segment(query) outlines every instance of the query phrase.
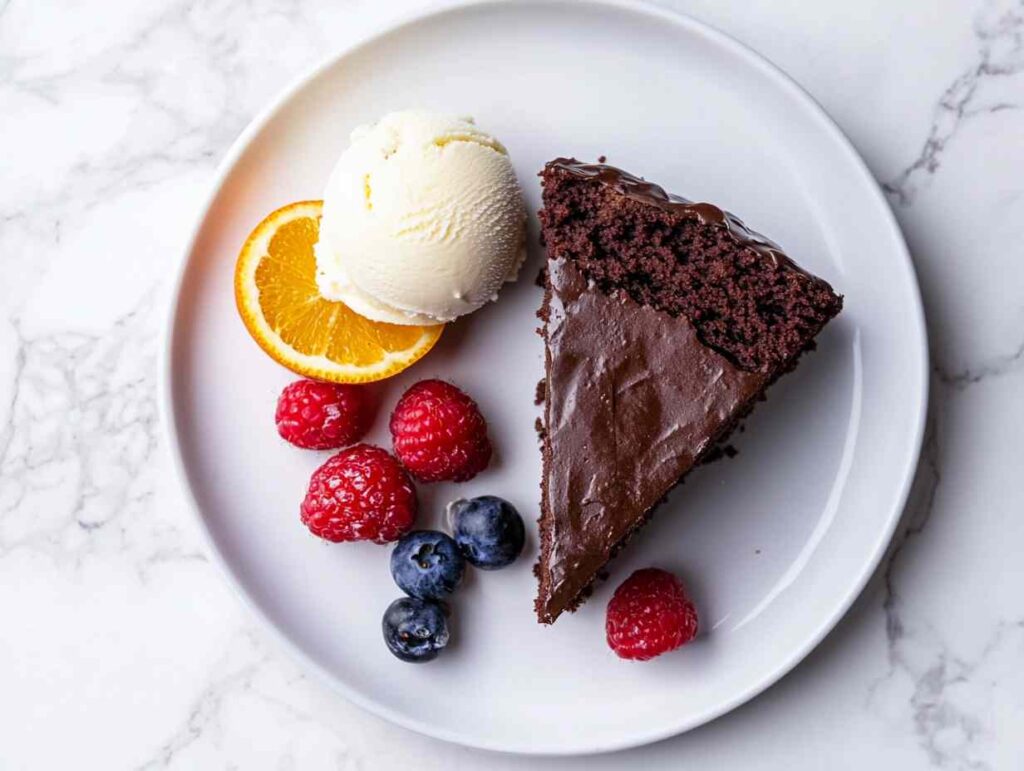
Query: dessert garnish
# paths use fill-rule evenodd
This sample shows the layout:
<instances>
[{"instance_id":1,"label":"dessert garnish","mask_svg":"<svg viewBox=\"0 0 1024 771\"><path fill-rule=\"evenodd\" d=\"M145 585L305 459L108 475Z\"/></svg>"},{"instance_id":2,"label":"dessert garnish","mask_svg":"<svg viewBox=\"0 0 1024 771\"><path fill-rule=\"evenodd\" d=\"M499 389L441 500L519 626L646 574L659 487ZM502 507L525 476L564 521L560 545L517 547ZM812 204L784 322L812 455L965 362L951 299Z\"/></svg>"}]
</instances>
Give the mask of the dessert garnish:
<instances>
[{"instance_id":1,"label":"dessert garnish","mask_svg":"<svg viewBox=\"0 0 1024 771\"><path fill-rule=\"evenodd\" d=\"M657 568L649 568L636 571L617 588L607 607L606 616L606 636L609 647L622 659L645 661L678 648L692 640L698 632L698 615L694 605L687 595L681 581L673 574Z\"/></svg>"},{"instance_id":2,"label":"dessert garnish","mask_svg":"<svg viewBox=\"0 0 1024 771\"><path fill-rule=\"evenodd\" d=\"M382 544L396 540L412 528L419 510L415 490L407 474L395 458L381 448L366 444L358 444L340 452L329 459L313 473L300 509L301 520L314 535L332 542L353 541L371 541Z\"/></svg>"},{"instance_id":3,"label":"dessert garnish","mask_svg":"<svg viewBox=\"0 0 1024 771\"><path fill-rule=\"evenodd\" d=\"M421 599L444 600L453 593L462 580L465 568L465 560L459 546L451 536L439 531L420 530L408 533L399 540L391 555L390 564L391 574L395 582L407 595Z\"/></svg>"},{"instance_id":4,"label":"dessert garnish","mask_svg":"<svg viewBox=\"0 0 1024 771\"><path fill-rule=\"evenodd\" d=\"M487 570L498 570L514 562L523 549L525 541L525 530L522 518L516 509L507 501L496 496L487 495L474 498L456 500L449 504L447 514L454 538L468 561L477 568Z\"/></svg>"},{"instance_id":5,"label":"dessert garnish","mask_svg":"<svg viewBox=\"0 0 1024 771\"><path fill-rule=\"evenodd\" d=\"M299 448L317 450L336 449L356 442L362 438L369 428L372 417L372 403L366 386L320 382L309 380L298 380L288 385L282 392L278 400L275 416L279 436Z\"/></svg>"},{"instance_id":6,"label":"dessert garnish","mask_svg":"<svg viewBox=\"0 0 1024 771\"><path fill-rule=\"evenodd\" d=\"M447 382L435 379L421 381L410 387L399 400L390 418L390 428L395 454L414 478L422 482L453 481L462 482L470 479L488 466L492 452L485 421L475 401L457 387Z\"/></svg>"},{"instance_id":7,"label":"dessert garnish","mask_svg":"<svg viewBox=\"0 0 1024 771\"><path fill-rule=\"evenodd\" d=\"M395 656L404 661L414 663L421 663L433 660L449 643L449 632L445 608L437 602L410 597L402 597L392 602L387 609L382 620L382 629L385 642L388 648Z\"/></svg>"},{"instance_id":8,"label":"dessert garnish","mask_svg":"<svg viewBox=\"0 0 1024 771\"><path fill-rule=\"evenodd\" d=\"M435 345L443 329L442 325L420 326L396 325L373 321L360 315L344 304L323 298L316 283L316 261L312 248L318 237L321 206L320 201L306 201L289 205L273 212L256 227L244 245L236 264L234 287L237 307L247 330L264 351L278 363L299 374L325 381L349 383L370 382L393 376L415 363Z\"/></svg>"},{"instance_id":9,"label":"dessert garnish","mask_svg":"<svg viewBox=\"0 0 1024 771\"><path fill-rule=\"evenodd\" d=\"M452 536L436 531L415 531L406 535L398 542L391 556L391 573L396 583L408 596L392 603L385 613L382 624L385 642L391 652L403 661L420 662L432 660L447 644L450 607L446 602L462 580L466 562L482 570L495 570L511 565L522 551L525 531L522 518L511 504L496 496L482 496L477 498L453 501L447 508Z\"/></svg>"}]
</instances>

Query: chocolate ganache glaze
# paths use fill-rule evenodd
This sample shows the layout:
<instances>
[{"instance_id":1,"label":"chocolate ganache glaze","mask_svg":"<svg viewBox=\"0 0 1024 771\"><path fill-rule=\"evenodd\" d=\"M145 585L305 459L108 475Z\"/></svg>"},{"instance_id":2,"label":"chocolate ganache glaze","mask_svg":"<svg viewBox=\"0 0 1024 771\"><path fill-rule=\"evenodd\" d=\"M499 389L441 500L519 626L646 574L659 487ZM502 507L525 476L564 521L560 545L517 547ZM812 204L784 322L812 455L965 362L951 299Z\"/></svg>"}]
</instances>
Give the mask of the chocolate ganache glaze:
<instances>
[{"instance_id":1,"label":"chocolate ganache glaze","mask_svg":"<svg viewBox=\"0 0 1024 771\"><path fill-rule=\"evenodd\" d=\"M545 553L538 570L541 586L537 609L540 620L549 624L565 609L570 608L621 544L665 494L750 407L768 381L764 374L744 371L701 342L689 321L637 304L623 292L608 294L590 290L581 272L568 261L549 262L549 299L544 333L547 344L543 510L547 513Z\"/></svg>"}]
</instances>

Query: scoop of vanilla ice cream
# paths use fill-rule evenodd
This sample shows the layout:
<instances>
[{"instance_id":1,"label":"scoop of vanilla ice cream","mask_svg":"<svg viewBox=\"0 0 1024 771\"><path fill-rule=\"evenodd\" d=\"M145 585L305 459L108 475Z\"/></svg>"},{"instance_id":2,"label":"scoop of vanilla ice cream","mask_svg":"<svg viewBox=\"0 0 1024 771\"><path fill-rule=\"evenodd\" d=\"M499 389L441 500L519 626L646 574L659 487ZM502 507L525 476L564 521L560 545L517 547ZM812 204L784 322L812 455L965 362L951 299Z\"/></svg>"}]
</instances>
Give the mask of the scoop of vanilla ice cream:
<instances>
[{"instance_id":1,"label":"scoop of vanilla ice cream","mask_svg":"<svg viewBox=\"0 0 1024 771\"><path fill-rule=\"evenodd\" d=\"M450 321L495 299L503 283L515 279L525 255L526 209L505 146L473 124L473 120L424 111L401 111L388 114L373 125L358 128L351 134L351 143L338 160L326 188L316 253L319 291L327 299L341 301L360 314L374 320L399 324L431 324Z\"/></svg>"}]
</instances>

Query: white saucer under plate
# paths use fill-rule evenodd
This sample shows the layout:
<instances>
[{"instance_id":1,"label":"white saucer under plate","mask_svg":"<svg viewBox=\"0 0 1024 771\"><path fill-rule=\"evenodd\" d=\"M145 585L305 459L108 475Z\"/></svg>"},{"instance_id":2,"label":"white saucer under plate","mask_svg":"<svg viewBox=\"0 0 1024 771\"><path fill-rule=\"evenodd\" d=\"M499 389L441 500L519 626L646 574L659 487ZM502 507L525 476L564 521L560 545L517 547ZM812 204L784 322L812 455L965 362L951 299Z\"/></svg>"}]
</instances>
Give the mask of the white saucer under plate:
<instances>
[{"instance_id":1,"label":"white saucer under plate","mask_svg":"<svg viewBox=\"0 0 1024 771\"><path fill-rule=\"evenodd\" d=\"M257 617L305 664L354 702L405 727L466 745L527 753L584 753L640 745L696 727L748 700L783 676L815 646L848 609L880 559L901 512L918 456L926 402L927 342L918 289L902 236L877 185L846 138L816 103L778 69L735 41L690 18L631 2L473 3L412 19L347 50L297 83L247 129L226 157L184 259L167 336L163 401L172 451L213 553ZM488 419L497 454L491 468L467 484L421 486L422 526L441 526L443 504L454 497L493 493L512 500L530 522L527 554L505 572L472 574L454 601L454 642L440 659L423 667L400 663L381 642L380 614L399 593L390 579L386 546L322 543L299 523L298 508L308 476L328 454L299 451L278 439L272 420L276 395L294 377L265 356L248 337L235 311L231 280L237 251L253 226L272 209L295 200L317 198L352 128L393 110L416 106L472 115L507 145L533 211L539 207L538 169L561 154L609 161L690 198L718 202L782 245L801 264L831 281L846 298L846 307L794 373L780 381L734 441L740 455L697 470L611 566L611 577L579 611L546 628L537 624L532 611L540 464L533 390L542 373L542 342L534 332L541 292L533 282L542 258L534 221L530 262L497 303L453 325L426 359L380 388L382 409L369 439L387 445L386 413L404 387L425 376L449 378L476 397ZM634 569L655 564L682 574L701 610L702 634L692 645L647 664L621 662L605 647L604 608L613 588Z\"/></svg>"}]
</instances>

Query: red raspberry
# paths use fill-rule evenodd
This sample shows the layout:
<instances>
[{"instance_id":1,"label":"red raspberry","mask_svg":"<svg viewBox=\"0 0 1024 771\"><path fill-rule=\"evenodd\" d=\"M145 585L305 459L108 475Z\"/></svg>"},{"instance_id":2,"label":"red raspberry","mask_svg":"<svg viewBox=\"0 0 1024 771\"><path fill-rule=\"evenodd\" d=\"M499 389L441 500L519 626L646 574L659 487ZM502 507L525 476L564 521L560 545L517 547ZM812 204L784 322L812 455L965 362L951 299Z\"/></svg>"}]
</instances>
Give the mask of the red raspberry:
<instances>
[{"instance_id":1,"label":"red raspberry","mask_svg":"<svg viewBox=\"0 0 1024 771\"><path fill-rule=\"evenodd\" d=\"M443 481L447 480L461 482L471 479L488 465L492 451L488 437L486 423L475 402L461 390L446 382L438 380L423 380L411 386L400 399L390 419L390 427L396 456L415 478L423 482Z\"/></svg>"},{"instance_id":2,"label":"red raspberry","mask_svg":"<svg viewBox=\"0 0 1024 771\"><path fill-rule=\"evenodd\" d=\"M282 392L278 400L275 417L280 436L298 447L318 450L338 448L359 440L369 428L371 413L370 399L364 387L356 385L326 383L309 380L299 380L287 386Z\"/></svg>"},{"instance_id":3,"label":"red raspberry","mask_svg":"<svg viewBox=\"0 0 1024 771\"><path fill-rule=\"evenodd\" d=\"M300 510L302 522L317 536L333 542L370 540L379 543L394 541L411 529L417 514L417 501L414 488L406 472L393 457L381 448L365 444L359 444L340 452L329 459L314 472Z\"/></svg>"},{"instance_id":4,"label":"red raspberry","mask_svg":"<svg viewBox=\"0 0 1024 771\"><path fill-rule=\"evenodd\" d=\"M606 630L608 644L620 658L645 661L677 648L693 639L697 635L698 619L696 608L687 596L680 580L672 574L661 569L649 568L636 571L617 588L607 607Z\"/></svg>"}]
</instances>

